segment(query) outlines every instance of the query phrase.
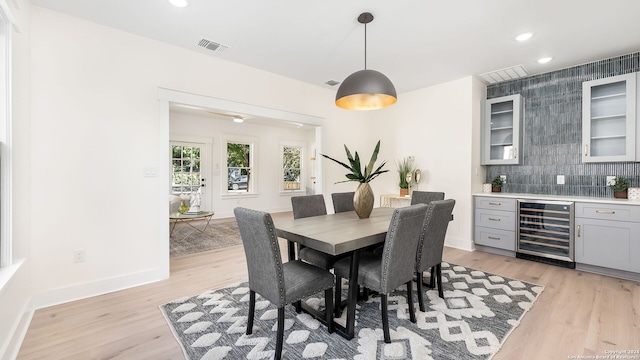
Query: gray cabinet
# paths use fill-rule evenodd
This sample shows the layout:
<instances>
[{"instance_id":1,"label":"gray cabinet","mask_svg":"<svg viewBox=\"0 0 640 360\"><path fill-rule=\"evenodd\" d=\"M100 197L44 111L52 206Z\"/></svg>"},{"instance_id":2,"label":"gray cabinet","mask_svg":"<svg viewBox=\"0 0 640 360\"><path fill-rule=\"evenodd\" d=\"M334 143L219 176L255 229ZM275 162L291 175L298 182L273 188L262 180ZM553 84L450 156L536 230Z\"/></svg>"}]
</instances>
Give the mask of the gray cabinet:
<instances>
[{"instance_id":1,"label":"gray cabinet","mask_svg":"<svg viewBox=\"0 0 640 360\"><path fill-rule=\"evenodd\" d=\"M640 272L640 206L585 203L576 203L575 224L575 259L577 263L630 272Z\"/></svg>"},{"instance_id":2,"label":"gray cabinet","mask_svg":"<svg viewBox=\"0 0 640 360\"><path fill-rule=\"evenodd\" d=\"M485 100L485 112L483 120L482 151L482 165L519 164L520 160L522 136L522 123L524 102L520 94Z\"/></svg>"},{"instance_id":3,"label":"gray cabinet","mask_svg":"<svg viewBox=\"0 0 640 360\"><path fill-rule=\"evenodd\" d=\"M500 199L489 197L475 197L475 215L474 238L475 244L504 250L515 251L515 245L516 203L515 199Z\"/></svg>"},{"instance_id":4,"label":"gray cabinet","mask_svg":"<svg viewBox=\"0 0 640 360\"><path fill-rule=\"evenodd\" d=\"M582 157L582 162L640 161L640 147L636 145L637 137L636 105L637 85L637 73L633 73L583 82L582 127L583 142Z\"/></svg>"}]
</instances>

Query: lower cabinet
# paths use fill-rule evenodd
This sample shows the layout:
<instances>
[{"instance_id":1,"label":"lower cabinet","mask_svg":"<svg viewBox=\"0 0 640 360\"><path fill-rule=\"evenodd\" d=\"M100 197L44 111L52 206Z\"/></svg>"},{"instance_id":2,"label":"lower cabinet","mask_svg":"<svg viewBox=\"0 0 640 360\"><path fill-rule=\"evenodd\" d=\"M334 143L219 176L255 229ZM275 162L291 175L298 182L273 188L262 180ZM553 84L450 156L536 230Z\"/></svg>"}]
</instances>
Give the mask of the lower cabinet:
<instances>
[{"instance_id":1,"label":"lower cabinet","mask_svg":"<svg viewBox=\"0 0 640 360\"><path fill-rule=\"evenodd\" d=\"M575 226L575 259L576 263L618 270L640 273L640 206L634 206L582 203L576 203Z\"/></svg>"},{"instance_id":2,"label":"lower cabinet","mask_svg":"<svg viewBox=\"0 0 640 360\"><path fill-rule=\"evenodd\" d=\"M637 281L640 281L640 203L629 205L625 203L611 203L600 201L581 202L575 201L574 209L573 249L575 256L576 269ZM516 249L518 219L515 198L484 196L474 196L474 242L479 250L515 257Z\"/></svg>"},{"instance_id":3,"label":"lower cabinet","mask_svg":"<svg viewBox=\"0 0 640 360\"><path fill-rule=\"evenodd\" d=\"M515 199L498 199L487 197L476 197L475 206L475 215L474 240L475 244L515 252L515 233L516 216L515 209Z\"/></svg>"}]
</instances>

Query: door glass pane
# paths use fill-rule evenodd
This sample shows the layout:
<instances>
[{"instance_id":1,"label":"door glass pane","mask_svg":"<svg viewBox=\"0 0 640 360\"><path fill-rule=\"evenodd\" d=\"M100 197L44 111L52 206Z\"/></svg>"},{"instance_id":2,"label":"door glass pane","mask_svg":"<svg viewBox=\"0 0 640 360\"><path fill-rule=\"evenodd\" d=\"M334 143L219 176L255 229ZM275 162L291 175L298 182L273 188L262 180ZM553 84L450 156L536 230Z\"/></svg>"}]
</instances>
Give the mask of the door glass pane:
<instances>
[{"instance_id":1,"label":"door glass pane","mask_svg":"<svg viewBox=\"0 0 640 360\"><path fill-rule=\"evenodd\" d=\"M172 145L172 194L188 194L196 192L200 189L200 180L201 176L200 161L200 147L194 146Z\"/></svg>"},{"instance_id":2,"label":"door glass pane","mask_svg":"<svg viewBox=\"0 0 640 360\"><path fill-rule=\"evenodd\" d=\"M490 160L496 160L511 159L514 157L513 142L513 123L514 119L513 108L513 100L504 102L491 104L490 142Z\"/></svg>"},{"instance_id":3,"label":"door glass pane","mask_svg":"<svg viewBox=\"0 0 640 360\"><path fill-rule=\"evenodd\" d=\"M301 147L285 147L283 149L283 190L301 190L301 155L302 151Z\"/></svg>"}]
</instances>

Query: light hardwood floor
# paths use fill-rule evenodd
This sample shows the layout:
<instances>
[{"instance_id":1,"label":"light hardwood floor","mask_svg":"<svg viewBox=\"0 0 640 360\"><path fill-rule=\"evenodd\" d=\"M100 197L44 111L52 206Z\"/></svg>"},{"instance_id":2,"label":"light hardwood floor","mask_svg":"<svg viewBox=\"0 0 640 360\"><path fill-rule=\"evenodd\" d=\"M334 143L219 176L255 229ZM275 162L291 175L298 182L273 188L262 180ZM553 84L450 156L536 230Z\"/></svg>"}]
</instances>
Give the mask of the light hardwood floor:
<instances>
[{"instance_id":1,"label":"light hardwood floor","mask_svg":"<svg viewBox=\"0 0 640 360\"><path fill-rule=\"evenodd\" d=\"M36 311L17 359L183 359L182 352L157 306L181 297L195 295L207 290L247 280L246 264L242 245L171 259L171 279L147 285L43 309ZM478 252L469 252L445 247L444 261L545 286L545 290L517 328L510 335L499 352L494 356L493 360L534 359L567 359L571 356L583 356L594 359L616 350L640 350L640 283L587 273L519 259ZM281 241L281 250L286 248ZM278 216L291 216L287 213Z\"/></svg>"}]
</instances>

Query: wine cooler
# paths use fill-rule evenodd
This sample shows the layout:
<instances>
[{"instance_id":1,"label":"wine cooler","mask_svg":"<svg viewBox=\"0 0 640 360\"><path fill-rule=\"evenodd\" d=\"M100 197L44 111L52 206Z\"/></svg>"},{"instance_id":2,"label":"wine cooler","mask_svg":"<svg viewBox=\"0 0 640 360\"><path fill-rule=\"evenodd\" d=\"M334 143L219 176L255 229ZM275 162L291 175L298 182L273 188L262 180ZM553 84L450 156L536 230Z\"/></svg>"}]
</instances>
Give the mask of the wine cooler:
<instances>
[{"instance_id":1,"label":"wine cooler","mask_svg":"<svg viewBox=\"0 0 640 360\"><path fill-rule=\"evenodd\" d=\"M574 202L527 200L518 199L518 217L516 257L538 261L571 268L575 268L574 251Z\"/></svg>"}]
</instances>

